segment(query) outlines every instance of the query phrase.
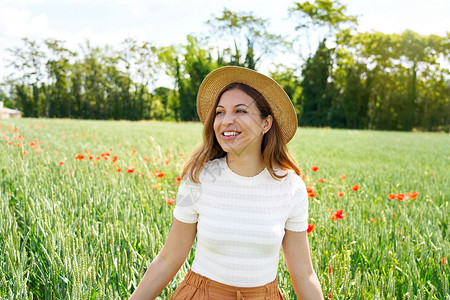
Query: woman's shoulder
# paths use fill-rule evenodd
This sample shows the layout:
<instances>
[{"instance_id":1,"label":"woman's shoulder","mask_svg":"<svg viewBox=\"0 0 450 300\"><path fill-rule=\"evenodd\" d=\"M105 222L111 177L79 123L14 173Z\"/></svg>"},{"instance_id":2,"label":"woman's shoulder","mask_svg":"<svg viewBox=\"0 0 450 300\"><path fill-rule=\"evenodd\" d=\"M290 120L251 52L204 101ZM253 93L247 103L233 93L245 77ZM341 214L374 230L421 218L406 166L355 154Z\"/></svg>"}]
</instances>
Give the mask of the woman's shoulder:
<instances>
[{"instance_id":1,"label":"woman's shoulder","mask_svg":"<svg viewBox=\"0 0 450 300\"><path fill-rule=\"evenodd\" d=\"M286 184L290 186L291 189L295 190L302 189L306 189L305 184L301 177L292 170L284 170L278 169L280 170L276 170L277 175L286 175L283 179L283 180Z\"/></svg>"},{"instance_id":2,"label":"woman's shoulder","mask_svg":"<svg viewBox=\"0 0 450 300\"><path fill-rule=\"evenodd\" d=\"M221 176L225 170L226 158L227 157L220 157L222 158L217 158L209 161L204 165L200 174L200 180L201 182L203 178L207 180L213 178L213 179Z\"/></svg>"}]
</instances>

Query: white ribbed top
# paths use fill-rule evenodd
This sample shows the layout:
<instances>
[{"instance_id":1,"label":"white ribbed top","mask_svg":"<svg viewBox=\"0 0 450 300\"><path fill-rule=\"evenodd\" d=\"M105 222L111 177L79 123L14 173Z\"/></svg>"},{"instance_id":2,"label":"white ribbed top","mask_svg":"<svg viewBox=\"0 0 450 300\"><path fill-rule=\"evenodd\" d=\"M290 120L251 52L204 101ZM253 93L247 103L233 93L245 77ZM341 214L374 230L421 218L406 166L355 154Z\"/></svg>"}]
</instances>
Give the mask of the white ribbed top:
<instances>
[{"instance_id":1,"label":"white ribbed top","mask_svg":"<svg viewBox=\"0 0 450 300\"><path fill-rule=\"evenodd\" d=\"M266 169L254 177L243 177L230 170L225 157L208 162L204 167L200 176L200 184L196 184L187 179L183 179L179 187L176 206L174 210L174 217L183 223L197 223L197 245L192 271L224 284L241 287L252 287L264 285L274 280L277 273L280 247L284 236L284 229L295 231L303 231L307 229L308 207L308 198L305 185L299 176L289 171L287 176L280 180L274 180ZM278 170L281 174L286 171Z\"/></svg>"}]
</instances>

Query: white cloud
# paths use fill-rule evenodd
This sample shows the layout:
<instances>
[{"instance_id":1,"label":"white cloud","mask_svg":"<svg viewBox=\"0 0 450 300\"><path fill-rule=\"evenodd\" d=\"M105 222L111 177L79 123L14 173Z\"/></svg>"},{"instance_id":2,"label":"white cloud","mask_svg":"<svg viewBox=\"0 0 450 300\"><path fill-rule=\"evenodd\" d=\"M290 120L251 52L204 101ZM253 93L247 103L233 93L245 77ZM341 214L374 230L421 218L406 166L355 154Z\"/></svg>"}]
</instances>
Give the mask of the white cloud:
<instances>
[{"instance_id":1,"label":"white cloud","mask_svg":"<svg viewBox=\"0 0 450 300\"><path fill-rule=\"evenodd\" d=\"M0 15L0 36L7 38L15 39L27 36L42 37L46 36L50 33L50 29L48 17L44 14L33 16L31 11L26 9L11 7L6 7L1 10Z\"/></svg>"},{"instance_id":2,"label":"white cloud","mask_svg":"<svg viewBox=\"0 0 450 300\"><path fill-rule=\"evenodd\" d=\"M120 30L113 32L106 33L102 32L97 32L88 27L86 27L81 31L73 35L71 34L67 34L61 35L61 39L68 41L67 46L71 49L75 49L81 44L85 44L86 40L89 40L93 46L103 46L105 45L116 46L118 45L127 38L133 38L139 40L145 40L145 33L142 29Z\"/></svg>"}]
</instances>

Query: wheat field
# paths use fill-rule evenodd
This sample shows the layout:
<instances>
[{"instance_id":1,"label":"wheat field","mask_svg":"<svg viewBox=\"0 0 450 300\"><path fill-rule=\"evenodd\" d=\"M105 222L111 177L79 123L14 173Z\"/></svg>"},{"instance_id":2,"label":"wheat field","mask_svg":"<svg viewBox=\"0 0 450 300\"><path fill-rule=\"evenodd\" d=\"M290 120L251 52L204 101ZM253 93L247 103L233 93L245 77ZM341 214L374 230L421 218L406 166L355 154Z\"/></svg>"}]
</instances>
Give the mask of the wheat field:
<instances>
[{"instance_id":1,"label":"wheat field","mask_svg":"<svg viewBox=\"0 0 450 300\"><path fill-rule=\"evenodd\" d=\"M181 168L192 150L201 140L201 125L197 123L91 121L24 118L0 121L0 299L125 299L131 294L152 259L162 247L170 228ZM310 197L309 241L314 267L321 283L325 298L340 299L450 299L450 260L449 204L450 138L449 134L431 133L392 132L300 128L288 147L303 170ZM160 299L168 299L189 268L194 256L192 249L189 257L176 276L160 295ZM285 299L296 299L281 256L278 277Z\"/></svg>"}]
</instances>

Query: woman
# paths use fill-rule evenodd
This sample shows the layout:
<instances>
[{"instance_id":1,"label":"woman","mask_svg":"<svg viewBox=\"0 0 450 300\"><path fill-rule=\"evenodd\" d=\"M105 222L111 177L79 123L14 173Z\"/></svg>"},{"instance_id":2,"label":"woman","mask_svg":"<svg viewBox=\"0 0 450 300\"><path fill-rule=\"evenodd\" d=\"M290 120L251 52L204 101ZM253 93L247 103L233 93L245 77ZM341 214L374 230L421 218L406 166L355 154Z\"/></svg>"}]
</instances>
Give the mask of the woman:
<instances>
[{"instance_id":1,"label":"woman","mask_svg":"<svg viewBox=\"0 0 450 300\"><path fill-rule=\"evenodd\" d=\"M294 289L299 299L323 299L319 282L312 266L306 233L308 212L308 200L305 186L300 177L300 169L285 146L294 136L297 126L296 113L289 98L280 86L270 78L247 68L228 66L213 71L202 81L197 98L197 109L200 120L204 123L203 144L195 150L182 173L183 180L179 187L172 228L163 249L152 262L130 299L155 299L183 264L197 235L195 259L189 272L184 280L172 295L172 299L282 299L276 278L281 244Z\"/></svg>"}]
</instances>

